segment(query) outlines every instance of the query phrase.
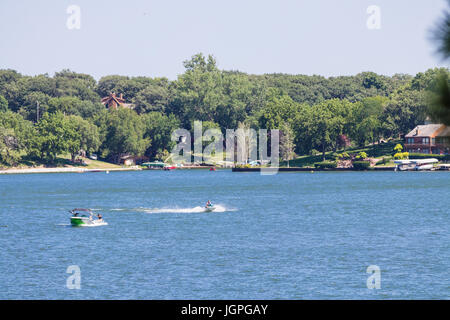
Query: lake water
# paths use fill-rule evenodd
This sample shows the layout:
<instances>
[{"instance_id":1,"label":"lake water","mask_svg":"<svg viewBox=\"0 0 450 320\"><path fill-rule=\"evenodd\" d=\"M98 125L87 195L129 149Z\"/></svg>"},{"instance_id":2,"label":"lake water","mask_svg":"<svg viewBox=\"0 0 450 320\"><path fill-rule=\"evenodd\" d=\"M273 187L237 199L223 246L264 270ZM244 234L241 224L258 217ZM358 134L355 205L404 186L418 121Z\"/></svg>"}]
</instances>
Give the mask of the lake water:
<instances>
[{"instance_id":1,"label":"lake water","mask_svg":"<svg viewBox=\"0 0 450 320\"><path fill-rule=\"evenodd\" d=\"M233 173L228 170L212 172L207 171L186 170L169 172L161 171L121 172L112 173L0 175L0 299L367 299L450 299L450 238L449 234L450 172L393 172L283 173L273 176L262 176L257 173ZM93 208L101 212L109 225L91 228L69 227L69 210L77 207ZM370 264L380 267L381 289L368 289L366 269ZM70 265L78 265L81 271L81 289L68 289L65 282L72 275L66 272ZM210 198L218 207L218 212L203 213L201 207Z\"/></svg>"}]
</instances>

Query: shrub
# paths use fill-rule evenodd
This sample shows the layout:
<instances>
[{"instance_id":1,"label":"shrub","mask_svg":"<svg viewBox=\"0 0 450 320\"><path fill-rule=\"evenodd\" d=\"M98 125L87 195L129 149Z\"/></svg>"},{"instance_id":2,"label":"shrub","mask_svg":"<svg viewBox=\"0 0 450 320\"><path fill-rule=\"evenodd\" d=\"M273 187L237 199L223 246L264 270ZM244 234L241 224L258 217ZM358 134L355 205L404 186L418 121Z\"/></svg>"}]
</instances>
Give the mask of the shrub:
<instances>
[{"instance_id":1,"label":"shrub","mask_svg":"<svg viewBox=\"0 0 450 320\"><path fill-rule=\"evenodd\" d=\"M403 149L403 146L401 144L397 144L394 148L394 151L397 153L401 153Z\"/></svg>"},{"instance_id":2,"label":"shrub","mask_svg":"<svg viewBox=\"0 0 450 320\"><path fill-rule=\"evenodd\" d=\"M363 152L359 152L359 153L356 157L356 159L364 159L368 157L367 153Z\"/></svg>"},{"instance_id":3,"label":"shrub","mask_svg":"<svg viewBox=\"0 0 450 320\"><path fill-rule=\"evenodd\" d=\"M330 169L335 168L337 167L337 163L333 161L322 161L324 162L320 162L314 163L315 168L320 169Z\"/></svg>"},{"instance_id":4,"label":"shrub","mask_svg":"<svg viewBox=\"0 0 450 320\"><path fill-rule=\"evenodd\" d=\"M239 168L251 168L251 165L247 164L238 164L234 167Z\"/></svg>"},{"instance_id":5,"label":"shrub","mask_svg":"<svg viewBox=\"0 0 450 320\"><path fill-rule=\"evenodd\" d=\"M370 168L370 162L368 161L356 161L352 163L354 164L353 165L354 169L359 170L366 170Z\"/></svg>"},{"instance_id":6,"label":"shrub","mask_svg":"<svg viewBox=\"0 0 450 320\"><path fill-rule=\"evenodd\" d=\"M394 159L398 160L402 160L410 158L409 157L409 153L407 152L399 153L401 152L397 153L394 155Z\"/></svg>"},{"instance_id":7,"label":"shrub","mask_svg":"<svg viewBox=\"0 0 450 320\"><path fill-rule=\"evenodd\" d=\"M435 158L439 160L445 160L448 155L440 155L432 154L414 153L410 153L409 156L410 159L422 159Z\"/></svg>"},{"instance_id":8,"label":"shrub","mask_svg":"<svg viewBox=\"0 0 450 320\"><path fill-rule=\"evenodd\" d=\"M344 153L337 154L336 159L339 160L345 160L350 158L349 154L346 152L342 152Z\"/></svg>"}]
</instances>

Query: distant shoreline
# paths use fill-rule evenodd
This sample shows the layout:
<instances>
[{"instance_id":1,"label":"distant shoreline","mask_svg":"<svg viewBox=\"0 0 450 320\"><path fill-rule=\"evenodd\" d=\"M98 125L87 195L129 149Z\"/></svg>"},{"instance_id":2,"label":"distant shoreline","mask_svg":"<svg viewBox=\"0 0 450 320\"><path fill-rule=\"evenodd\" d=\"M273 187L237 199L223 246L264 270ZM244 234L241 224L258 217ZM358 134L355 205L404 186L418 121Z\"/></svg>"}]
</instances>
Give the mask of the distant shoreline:
<instances>
[{"instance_id":1,"label":"distant shoreline","mask_svg":"<svg viewBox=\"0 0 450 320\"><path fill-rule=\"evenodd\" d=\"M315 171L336 172L359 171L394 171L395 167L384 166L386 167L372 167L367 170L360 170L352 168L318 168L296 167L286 167L272 168L268 167L267 170L273 170L275 169L280 172L310 172ZM232 172L260 172L262 168L232 168Z\"/></svg>"},{"instance_id":2,"label":"distant shoreline","mask_svg":"<svg viewBox=\"0 0 450 320\"><path fill-rule=\"evenodd\" d=\"M162 171L162 169L147 169L136 166L131 167L115 168L81 168L77 167L35 168L8 169L0 170L0 175L15 174L52 173L76 173L99 172L130 171L149 171L147 170L156 171ZM316 168L294 167L282 167L276 168L276 171L281 172L319 172L317 171L326 172L348 172L353 171L360 172L369 171L371 172L378 171L376 172L395 171L395 167L386 166L388 167L373 167L367 170L359 170L352 168ZM261 168L257 167L255 168L231 168L232 172L260 172ZM197 169L207 169L210 167L184 167L171 170L170 171ZM436 171L450 171L450 170L433 170ZM274 169L271 168L266 168L270 171ZM229 168L222 168L225 169L231 169Z\"/></svg>"},{"instance_id":3,"label":"distant shoreline","mask_svg":"<svg viewBox=\"0 0 450 320\"><path fill-rule=\"evenodd\" d=\"M272 168L266 168L270 171L275 169L280 172L316 172L314 171L329 172L376 172L395 171L395 167L389 166L381 166L379 167L371 167L368 169L363 170L359 169L351 168L316 168L294 167L284 167L276 168L270 169ZM260 172L262 168L232 168L232 172ZM415 172L434 171L450 171L450 169L438 169L434 170L415 171ZM413 169L408 171L414 171Z\"/></svg>"},{"instance_id":4,"label":"distant shoreline","mask_svg":"<svg viewBox=\"0 0 450 320\"><path fill-rule=\"evenodd\" d=\"M74 173L97 172L101 172L124 171L137 171L142 170L142 168L133 166L128 168L82 168L78 167L44 168L34 168L12 169L0 170L0 174L22 174L43 173Z\"/></svg>"}]
</instances>

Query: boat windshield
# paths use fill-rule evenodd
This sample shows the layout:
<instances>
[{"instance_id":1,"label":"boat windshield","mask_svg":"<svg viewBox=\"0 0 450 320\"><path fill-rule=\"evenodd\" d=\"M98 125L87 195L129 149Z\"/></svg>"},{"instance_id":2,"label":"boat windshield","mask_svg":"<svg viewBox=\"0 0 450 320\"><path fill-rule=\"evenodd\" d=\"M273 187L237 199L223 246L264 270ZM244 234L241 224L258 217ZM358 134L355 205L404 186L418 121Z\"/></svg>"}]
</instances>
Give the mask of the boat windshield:
<instances>
[{"instance_id":1,"label":"boat windshield","mask_svg":"<svg viewBox=\"0 0 450 320\"><path fill-rule=\"evenodd\" d=\"M89 213L91 215L93 214L91 210L89 209L80 208L77 208L73 209L69 211L70 213L76 215L74 214Z\"/></svg>"}]
</instances>

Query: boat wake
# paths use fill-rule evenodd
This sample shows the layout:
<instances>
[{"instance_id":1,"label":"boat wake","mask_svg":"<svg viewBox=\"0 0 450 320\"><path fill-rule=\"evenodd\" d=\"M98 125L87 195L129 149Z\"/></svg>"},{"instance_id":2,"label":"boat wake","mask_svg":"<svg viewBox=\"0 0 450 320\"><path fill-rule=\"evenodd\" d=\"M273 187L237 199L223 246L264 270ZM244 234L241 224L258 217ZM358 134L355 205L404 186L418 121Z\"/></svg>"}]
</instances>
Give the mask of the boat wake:
<instances>
[{"instance_id":1,"label":"boat wake","mask_svg":"<svg viewBox=\"0 0 450 320\"><path fill-rule=\"evenodd\" d=\"M106 222L101 222L99 223L91 224L87 224L76 226L77 227L92 227L105 226L109 224ZM70 224L61 223L60 224L56 224L56 226L69 227L74 227L73 225L69 223Z\"/></svg>"},{"instance_id":2,"label":"boat wake","mask_svg":"<svg viewBox=\"0 0 450 320\"><path fill-rule=\"evenodd\" d=\"M98 222L100 223L88 224L84 224L76 227L92 227L105 226L109 224L106 222Z\"/></svg>"},{"instance_id":3,"label":"boat wake","mask_svg":"<svg viewBox=\"0 0 450 320\"><path fill-rule=\"evenodd\" d=\"M189 208L161 208L145 209L143 210L144 212L153 214L154 213L201 213L205 212L205 207L201 206L195 206L197 207ZM236 209L228 208L224 206L216 204L217 205L214 205L215 209L213 213L221 212L225 212L236 211Z\"/></svg>"},{"instance_id":4,"label":"boat wake","mask_svg":"<svg viewBox=\"0 0 450 320\"><path fill-rule=\"evenodd\" d=\"M156 213L202 213L206 212L205 207L203 206L197 206L195 207L184 208L176 207L150 208L146 207L128 208L123 208L101 209L101 210L106 212L110 211L111 212L122 212L124 211L129 213L132 212ZM228 212L237 211L237 208L230 208L220 204L214 204L215 209L210 212Z\"/></svg>"}]
</instances>

